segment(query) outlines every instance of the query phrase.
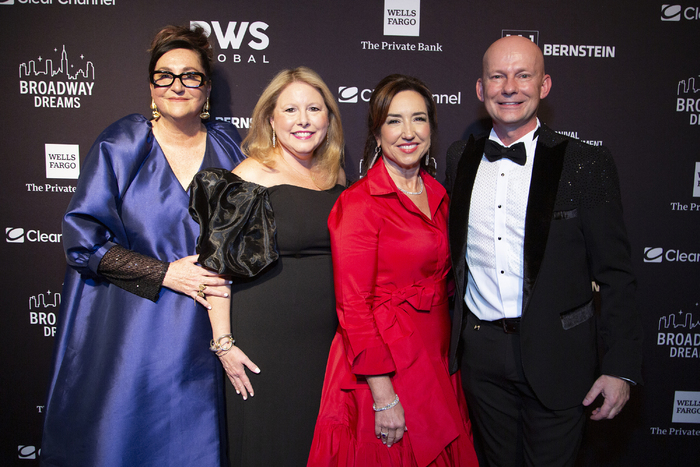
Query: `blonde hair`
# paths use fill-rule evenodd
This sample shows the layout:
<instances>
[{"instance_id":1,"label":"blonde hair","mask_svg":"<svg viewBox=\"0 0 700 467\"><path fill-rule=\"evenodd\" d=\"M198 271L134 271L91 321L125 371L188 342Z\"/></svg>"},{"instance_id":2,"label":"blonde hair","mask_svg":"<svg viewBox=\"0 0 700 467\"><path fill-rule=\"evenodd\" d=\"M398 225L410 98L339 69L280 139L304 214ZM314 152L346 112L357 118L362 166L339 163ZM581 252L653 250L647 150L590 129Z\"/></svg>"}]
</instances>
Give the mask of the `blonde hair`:
<instances>
[{"instance_id":1,"label":"blonde hair","mask_svg":"<svg viewBox=\"0 0 700 467\"><path fill-rule=\"evenodd\" d=\"M325 105L328 110L329 125L326 136L326 142L318 146L314 151L311 170L313 179L317 186L322 189L332 188L336 184L340 168L343 163L344 149L344 140L342 126L338 106L329 89L317 73L306 67L281 70L271 81L261 95L254 109L251 122L251 128L242 143L243 152L248 156L269 167L275 166L278 148L272 148L272 129L270 122L280 94L289 85L295 82L301 82L309 85L318 91L323 97Z\"/></svg>"}]
</instances>

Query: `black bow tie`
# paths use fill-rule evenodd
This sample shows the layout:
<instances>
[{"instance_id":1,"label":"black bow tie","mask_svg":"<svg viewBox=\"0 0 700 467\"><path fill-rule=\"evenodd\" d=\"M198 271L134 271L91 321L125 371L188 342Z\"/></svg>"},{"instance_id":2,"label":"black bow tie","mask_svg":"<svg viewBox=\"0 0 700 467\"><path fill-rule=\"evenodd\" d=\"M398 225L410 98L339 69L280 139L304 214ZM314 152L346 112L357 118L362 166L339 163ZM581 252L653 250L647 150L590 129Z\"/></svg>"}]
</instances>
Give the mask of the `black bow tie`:
<instances>
[{"instance_id":1,"label":"black bow tie","mask_svg":"<svg viewBox=\"0 0 700 467\"><path fill-rule=\"evenodd\" d=\"M503 158L507 158L520 165L524 166L526 162L526 151L524 143L522 142L517 143L509 147L505 147L490 139L488 139L485 144L484 153L485 157L491 162L494 162Z\"/></svg>"}]
</instances>

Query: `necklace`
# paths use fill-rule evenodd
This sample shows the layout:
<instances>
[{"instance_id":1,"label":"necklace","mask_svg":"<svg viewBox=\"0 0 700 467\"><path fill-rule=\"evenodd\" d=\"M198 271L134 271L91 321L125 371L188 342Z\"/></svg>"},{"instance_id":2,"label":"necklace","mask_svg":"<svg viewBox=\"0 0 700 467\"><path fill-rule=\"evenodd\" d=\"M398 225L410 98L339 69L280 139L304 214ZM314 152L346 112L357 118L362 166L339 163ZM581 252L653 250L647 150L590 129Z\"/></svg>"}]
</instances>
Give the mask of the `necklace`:
<instances>
[{"instance_id":1,"label":"necklace","mask_svg":"<svg viewBox=\"0 0 700 467\"><path fill-rule=\"evenodd\" d=\"M315 180L313 176L313 174L309 169L309 173L306 175L303 174L289 163L284 156L285 155L280 155L280 156L285 164L294 172L303 179L310 179L316 189L317 187Z\"/></svg>"},{"instance_id":2,"label":"necklace","mask_svg":"<svg viewBox=\"0 0 700 467\"><path fill-rule=\"evenodd\" d=\"M421 187L419 191L415 192L408 191L403 189L398 186L398 184L396 185L398 189L402 192L407 195L420 195L423 193L424 189L424 184L421 177L419 175L419 180L421 184Z\"/></svg>"}]
</instances>

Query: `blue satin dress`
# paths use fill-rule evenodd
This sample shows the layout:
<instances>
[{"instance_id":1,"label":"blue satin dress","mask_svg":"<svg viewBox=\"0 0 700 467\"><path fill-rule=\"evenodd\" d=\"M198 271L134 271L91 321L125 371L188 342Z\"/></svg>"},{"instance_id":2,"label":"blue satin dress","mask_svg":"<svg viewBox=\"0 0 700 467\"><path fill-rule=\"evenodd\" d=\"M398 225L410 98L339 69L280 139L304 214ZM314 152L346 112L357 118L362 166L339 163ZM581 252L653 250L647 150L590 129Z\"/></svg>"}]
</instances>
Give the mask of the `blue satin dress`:
<instances>
[{"instance_id":1,"label":"blue satin dress","mask_svg":"<svg viewBox=\"0 0 700 467\"><path fill-rule=\"evenodd\" d=\"M62 297L40 459L45 466L220 466L226 459L220 441L226 427L223 404L223 373L218 359L208 350L211 329L206 310L188 297L162 287L156 303L116 287L97 274L97 266L107 250L115 244L167 262L194 254L199 225L188 215L189 193L179 184L152 132L150 123L141 115L127 116L106 129L88 153L77 188L63 222L63 239L68 265ZM238 146L241 138L230 124L208 123L207 148L202 167L218 167L230 170L244 158Z\"/></svg>"}]
</instances>

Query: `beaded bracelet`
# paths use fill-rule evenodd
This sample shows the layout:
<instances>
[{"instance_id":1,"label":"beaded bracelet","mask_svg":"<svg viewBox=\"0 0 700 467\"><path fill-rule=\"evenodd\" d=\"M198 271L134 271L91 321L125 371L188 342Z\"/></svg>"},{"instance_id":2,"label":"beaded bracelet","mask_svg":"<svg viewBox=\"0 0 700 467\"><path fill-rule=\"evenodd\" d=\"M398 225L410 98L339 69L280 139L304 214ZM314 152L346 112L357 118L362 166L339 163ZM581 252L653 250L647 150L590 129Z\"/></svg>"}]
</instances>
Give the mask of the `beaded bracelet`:
<instances>
[{"instance_id":1,"label":"beaded bracelet","mask_svg":"<svg viewBox=\"0 0 700 467\"><path fill-rule=\"evenodd\" d=\"M379 408L376 407L376 404L373 404L373 409L375 412L379 412L387 410L392 408L398 404L399 402L399 397L397 393L396 396L394 400L386 406Z\"/></svg>"},{"instance_id":2,"label":"beaded bracelet","mask_svg":"<svg viewBox=\"0 0 700 467\"><path fill-rule=\"evenodd\" d=\"M220 337L215 341L214 339L211 340L209 349L213 352L218 356L221 356L227 353L234 346L235 342L233 335L229 333L224 335Z\"/></svg>"}]
</instances>

